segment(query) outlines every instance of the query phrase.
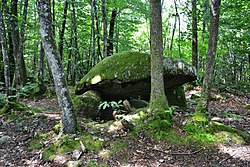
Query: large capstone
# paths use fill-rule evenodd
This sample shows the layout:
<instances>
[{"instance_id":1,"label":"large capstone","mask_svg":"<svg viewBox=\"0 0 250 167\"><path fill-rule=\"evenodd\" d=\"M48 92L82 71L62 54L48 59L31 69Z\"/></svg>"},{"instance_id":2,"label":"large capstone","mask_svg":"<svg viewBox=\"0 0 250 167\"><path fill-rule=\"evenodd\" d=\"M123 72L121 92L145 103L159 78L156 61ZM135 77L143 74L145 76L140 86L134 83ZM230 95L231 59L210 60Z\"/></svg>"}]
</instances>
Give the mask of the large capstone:
<instances>
[{"instance_id":1,"label":"large capstone","mask_svg":"<svg viewBox=\"0 0 250 167\"><path fill-rule=\"evenodd\" d=\"M135 52L123 52L123 53L114 55L104 59L90 70L81 80L76 89L76 94L82 94L88 90L92 90L100 92L102 100L110 101L114 100L127 99L138 99L149 100L150 96L150 86L151 88L150 79L150 55L145 53ZM194 67L187 64L180 59L164 57L163 61L164 75L164 81L166 94L169 89L183 84L189 82L196 80L196 71Z\"/></svg>"}]
</instances>

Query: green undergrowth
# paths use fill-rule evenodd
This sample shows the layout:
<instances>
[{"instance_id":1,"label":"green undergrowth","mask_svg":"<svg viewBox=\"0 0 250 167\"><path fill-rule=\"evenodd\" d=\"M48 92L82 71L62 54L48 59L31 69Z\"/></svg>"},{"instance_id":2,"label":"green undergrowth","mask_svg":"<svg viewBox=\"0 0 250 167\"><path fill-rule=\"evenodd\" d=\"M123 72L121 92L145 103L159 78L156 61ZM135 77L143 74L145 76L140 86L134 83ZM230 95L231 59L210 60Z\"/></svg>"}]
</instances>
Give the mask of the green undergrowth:
<instances>
[{"instance_id":1,"label":"green undergrowth","mask_svg":"<svg viewBox=\"0 0 250 167\"><path fill-rule=\"evenodd\" d=\"M72 152L77 149L80 150L81 150L80 140L84 145L89 154L90 153L97 153L105 146L106 142L98 137L87 134L82 134L77 137L68 136L68 135L61 136L59 135L55 142L48 146L48 148L47 146L43 152L43 158L47 159L48 160L52 160L54 159L56 155L60 155L66 154Z\"/></svg>"},{"instance_id":2,"label":"green undergrowth","mask_svg":"<svg viewBox=\"0 0 250 167\"><path fill-rule=\"evenodd\" d=\"M132 133L135 135L142 131L156 140L161 140L165 141L170 144L175 145L183 145L188 146L190 145L200 147L210 147L216 145L220 143L233 143L238 144L245 143L245 141L249 141L249 137L250 135L241 131L225 125L215 122L209 122L204 114L197 112L189 119L189 123L183 126L172 124L168 121L168 117L163 117L168 115L165 111L159 113L155 115L154 119L148 120L141 123L136 127ZM229 117L236 117L230 114ZM167 111L172 113L173 111Z\"/></svg>"}]
</instances>

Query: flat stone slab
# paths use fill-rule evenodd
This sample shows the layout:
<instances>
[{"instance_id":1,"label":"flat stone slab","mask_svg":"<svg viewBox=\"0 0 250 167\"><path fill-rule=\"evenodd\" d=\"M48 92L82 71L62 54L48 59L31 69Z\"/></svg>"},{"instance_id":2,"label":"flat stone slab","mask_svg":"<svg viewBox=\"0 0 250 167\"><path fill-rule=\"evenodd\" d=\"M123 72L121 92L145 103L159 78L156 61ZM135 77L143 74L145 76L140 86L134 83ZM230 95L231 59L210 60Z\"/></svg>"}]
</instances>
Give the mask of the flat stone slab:
<instances>
[{"instance_id":1,"label":"flat stone slab","mask_svg":"<svg viewBox=\"0 0 250 167\"><path fill-rule=\"evenodd\" d=\"M129 98L138 99L149 100L150 94L150 89L151 85L150 82L151 74L150 70L151 66L150 59L150 55L145 53L135 52L123 52L123 53L114 55L104 59L90 70L81 80L76 89L76 94L82 94L88 90L92 90L100 92L102 100L110 100L131 99ZM173 58L168 58L164 57L163 61L164 75L164 84L166 89L182 85L185 83L190 82L196 80L196 71L195 67L189 65L183 61L179 59Z\"/></svg>"}]
</instances>

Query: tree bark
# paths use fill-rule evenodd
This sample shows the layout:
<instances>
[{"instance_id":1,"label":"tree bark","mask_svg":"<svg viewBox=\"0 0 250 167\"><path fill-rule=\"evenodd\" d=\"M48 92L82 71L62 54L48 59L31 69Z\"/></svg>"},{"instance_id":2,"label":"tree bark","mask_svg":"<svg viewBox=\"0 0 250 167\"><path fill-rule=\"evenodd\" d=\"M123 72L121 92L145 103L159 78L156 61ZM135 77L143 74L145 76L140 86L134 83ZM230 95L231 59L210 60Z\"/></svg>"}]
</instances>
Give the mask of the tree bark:
<instances>
[{"instance_id":1,"label":"tree bark","mask_svg":"<svg viewBox=\"0 0 250 167\"><path fill-rule=\"evenodd\" d=\"M76 18L75 5L75 0L72 0L72 14L73 20L72 18L73 26L73 33L74 39L73 44L74 42L74 48L72 56L73 60L71 64L72 69L71 70L71 82L73 86L75 85L76 75L76 68L75 70L76 65L75 65L78 59L79 59L80 53L79 55L78 41L77 24Z\"/></svg>"},{"instance_id":2,"label":"tree bark","mask_svg":"<svg viewBox=\"0 0 250 167\"><path fill-rule=\"evenodd\" d=\"M214 69L215 65L215 60L218 37L219 21L220 10L220 6L221 0L210 0L210 31L208 49L206 61L206 66L205 71L203 84L202 89L201 98L197 107L196 112L200 112L204 114L207 114L208 110L208 108L210 93L213 80Z\"/></svg>"},{"instance_id":3,"label":"tree bark","mask_svg":"<svg viewBox=\"0 0 250 167\"><path fill-rule=\"evenodd\" d=\"M17 2L17 0L12 0L11 3L11 14L12 12L11 21L11 34L13 46L13 53L15 61L15 84L17 88L19 88L25 85L26 81L26 74L25 63L23 55L23 44L24 40L25 24L27 16L27 11L28 1L26 0L23 15L24 13L24 17L22 23L21 30L21 34L19 34L18 21Z\"/></svg>"},{"instance_id":4,"label":"tree bark","mask_svg":"<svg viewBox=\"0 0 250 167\"><path fill-rule=\"evenodd\" d=\"M10 70L9 61L8 52L6 36L5 27L3 19L2 13L0 10L0 28L1 46L3 59L4 67L4 71L5 87L5 92L7 96L10 94Z\"/></svg>"},{"instance_id":5,"label":"tree bark","mask_svg":"<svg viewBox=\"0 0 250 167\"><path fill-rule=\"evenodd\" d=\"M91 0L91 15L92 23L91 27L92 43L92 48L93 46L92 50L93 48L92 52L92 56L94 65L97 63L96 52L96 38L95 23L95 0Z\"/></svg>"},{"instance_id":6,"label":"tree bark","mask_svg":"<svg viewBox=\"0 0 250 167\"><path fill-rule=\"evenodd\" d=\"M97 62L101 59L102 60L101 48L100 43L100 38L99 23L99 19L98 18L96 5L94 6L95 10L94 9L95 13L95 17L96 23L96 28L97 42Z\"/></svg>"},{"instance_id":7,"label":"tree bark","mask_svg":"<svg viewBox=\"0 0 250 167\"><path fill-rule=\"evenodd\" d=\"M63 52L64 36L65 32L66 22L68 7L68 0L65 0L64 12L63 17L62 26L60 31L59 40L59 44L58 48L61 59L62 61L63 59Z\"/></svg>"},{"instance_id":8,"label":"tree bark","mask_svg":"<svg viewBox=\"0 0 250 167\"><path fill-rule=\"evenodd\" d=\"M14 84L14 79L15 79L14 77L16 69L15 71L15 60L13 52L13 44L11 34L11 25L10 18L11 14L9 13L9 9L7 5L7 1L6 0L2 0L2 4L3 14L6 16L4 17L6 21L6 29L7 33L6 36L8 33L8 40L7 44L9 45L8 50L9 63L10 67L9 70L10 68L10 80L11 84L13 82Z\"/></svg>"},{"instance_id":9,"label":"tree bark","mask_svg":"<svg viewBox=\"0 0 250 167\"><path fill-rule=\"evenodd\" d=\"M25 31L27 18L28 6L28 0L25 0L25 2L22 17L23 15L23 18L21 26L20 34L19 49L18 57L20 57L21 63L21 70L22 84L25 85L27 81L27 75L25 63L23 53L25 38Z\"/></svg>"},{"instance_id":10,"label":"tree bark","mask_svg":"<svg viewBox=\"0 0 250 167\"><path fill-rule=\"evenodd\" d=\"M109 30L109 34L107 44L108 42L107 47L107 55L110 56L113 54L113 50L114 46L113 47L114 35L114 31L115 21L117 14L117 10L114 8L112 11L110 22Z\"/></svg>"},{"instance_id":11,"label":"tree bark","mask_svg":"<svg viewBox=\"0 0 250 167\"><path fill-rule=\"evenodd\" d=\"M45 82L44 81L44 66L45 68L44 62L45 54L42 44L42 40L40 43L40 60L39 69L39 73L38 78L41 83Z\"/></svg>"},{"instance_id":12,"label":"tree bark","mask_svg":"<svg viewBox=\"0 0 250 167\"><path fill-rule=\"evenodd\" d=\"M171 55L172 53L172 51L174 39L176 27L177 19L177 17L179 17L177 6L176 0L174 0L175 8L175 12L176 10L175 16L174 27L173 28L171 40L170 47Z\"/></svg>"},{"instance_id":13,"label":"tree bark","mask_svg":"<svg viewBox=\"0 0 250 167\"><path fill-rule=\"evenodd\" d=\"M49 2L46 0L36 0L37 4L39 16L40 26L40 33L42 41L43 47L45 51L52 73L56 90L56 93L58 98L58 102L62 112L62 131L65 133L75 133L76 131L76 119L74 113L72 102L70 98L69 92L67 87L63 69L58 52L57 51L55 40L53 36L51 11Z\"/></svg>"},{"instance_id":14,"label":"tree bark","mask_svg":"<svg viewBox=\"0 0 250 167\"><path fill-rule=\"evenodd\" d=\"M161 0L150 0L150 28L151 58L151 90L150 103L150 107L151 111L158 110L162 110L166 109L167 105L167 101L165 93L163 75L163 56L162 35L162 17L161 13L162 11Z\"/></svg>"},{"instance_id":15,"label":"tree bark","mask_svg":"<svg viewBox=\"0 0 250 167\"><path fill-rule=\"evenodd\" d=\"M103 47L103 57L107 57L107 20L106 5L106 0L102 0L102 7L103 21L102 19L103 25L103 44L104 42Z\"/></svg>"},{"instance_id":16,"label":"tree bark","mask_svg":"<svg viewBox=\"0 0 250 167\"><path fill-rule=\"evenodd\" d=\"M198 66L198 45L197 28L197 2L196 0L192 0L192 64L197 70Z\"/></svg>"},{"instance_id":17,"label":"tree bark","mask_svg":"<svg viewBox=\"0 0 250 167\"><path fill-rule=\"evenodd\" d=\"M11 34L13 46L13 53L15 61L15 81L14 81L17 88L23 86L21 79L21 60L18 56L19 42L19 36L17 14L17 0L11 0L11 19L10 17L11 24L10 29L11 27Z\"/></svg>"}]
</instances>

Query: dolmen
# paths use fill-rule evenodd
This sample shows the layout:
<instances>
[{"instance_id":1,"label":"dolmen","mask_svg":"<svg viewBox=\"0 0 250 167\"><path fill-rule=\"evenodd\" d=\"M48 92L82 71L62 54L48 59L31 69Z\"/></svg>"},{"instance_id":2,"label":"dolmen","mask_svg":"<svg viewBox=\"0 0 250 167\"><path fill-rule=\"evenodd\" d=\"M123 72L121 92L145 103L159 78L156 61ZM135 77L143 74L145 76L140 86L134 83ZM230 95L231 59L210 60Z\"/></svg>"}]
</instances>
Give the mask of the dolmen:
<instances>
[{"instance_id":1,"label":"dolmen","mask_svg":"<svg viewBox=\"0 0 250 167\"><path fill-rule=\"evenodd\" d=\"M139 99L149 101L150 97L151 79L151 60L150 54L138 52L124 52L122 53L113 55L104 59L92 68L80 81L76 87L75 93L79 95L83 94L88 91L94 91L99 93L102 101L115 101L129 99ZM168 101L170 105L175 105L184 108L186 107L186 104L184 91L183 84L196 80L196 69L192 66L177 58L172 58L164 57L163 59L164 79L165 91Z\"/></svg>"}]
</instances>

